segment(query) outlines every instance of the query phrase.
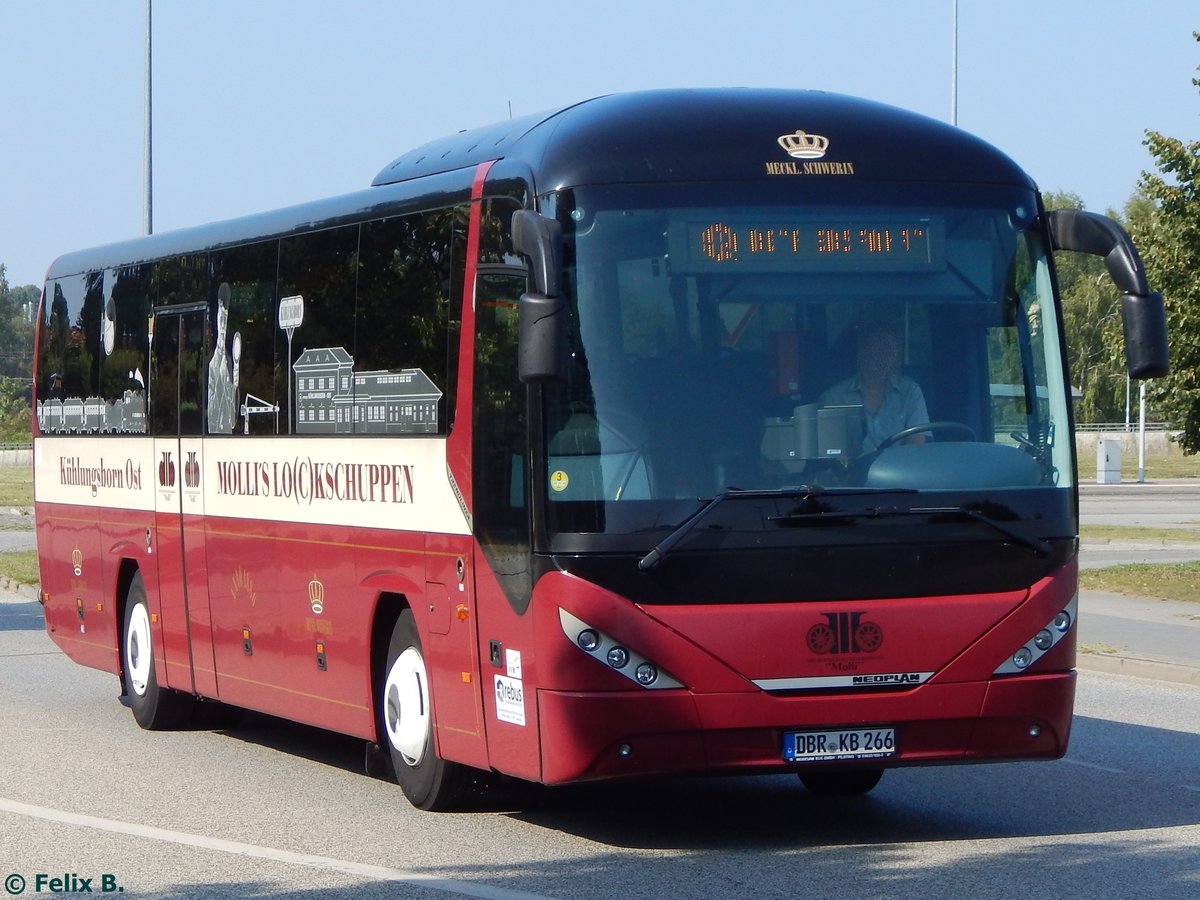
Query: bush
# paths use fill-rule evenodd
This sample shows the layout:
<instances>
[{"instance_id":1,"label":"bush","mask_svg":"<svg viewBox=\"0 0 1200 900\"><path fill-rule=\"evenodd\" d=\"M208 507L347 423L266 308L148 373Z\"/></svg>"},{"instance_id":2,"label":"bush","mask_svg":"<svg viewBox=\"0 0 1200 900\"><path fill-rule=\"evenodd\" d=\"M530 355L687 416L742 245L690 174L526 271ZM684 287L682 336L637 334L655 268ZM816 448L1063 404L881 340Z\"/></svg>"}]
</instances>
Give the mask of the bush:
<instances>
[{"instance_id":1,"label":"bush","mask_svg":"<svg viewBox=\"0 0 1200 900\"><path fill-rule=\"evenodd\" d=\"M0 376L0 443L24 443L31 440L32 423L29 385L20 379Z\"/></svg>"}]
</instances>

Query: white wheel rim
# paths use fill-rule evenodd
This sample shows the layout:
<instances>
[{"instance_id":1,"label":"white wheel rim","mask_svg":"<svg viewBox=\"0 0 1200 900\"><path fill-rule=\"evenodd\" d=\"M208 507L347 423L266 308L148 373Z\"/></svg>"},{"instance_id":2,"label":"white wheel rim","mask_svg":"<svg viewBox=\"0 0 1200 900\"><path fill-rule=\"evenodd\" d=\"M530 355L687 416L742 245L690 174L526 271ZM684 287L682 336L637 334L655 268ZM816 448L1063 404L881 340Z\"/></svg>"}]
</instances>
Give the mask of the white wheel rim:
<instances>
[{"instance_id":1,"label":"white wheel rim","mask_svg":"<svg viewBox=\"0 0 1200 900\"><path fill-rule=\"evenodd\" d=\"M153 662L150 624L149 617L144 604L139 603L133 608L125 640L125 656L127 668L126 676L128 685L138 697L145 695Z\"/></svg>"},{"instance_id":2,"label":"white wheel rim","mask_svg":"<svg viewBox=\"0 0 1200 900\"><path fill-rule=\"evenodd\" d=\"M384 687L385 722L389 740L409 766L416 766L420 764L427 750L430 732L430 713L425 665L418 649L409 646L394 662L388 672Z\"/></svg>"}]
</instances>

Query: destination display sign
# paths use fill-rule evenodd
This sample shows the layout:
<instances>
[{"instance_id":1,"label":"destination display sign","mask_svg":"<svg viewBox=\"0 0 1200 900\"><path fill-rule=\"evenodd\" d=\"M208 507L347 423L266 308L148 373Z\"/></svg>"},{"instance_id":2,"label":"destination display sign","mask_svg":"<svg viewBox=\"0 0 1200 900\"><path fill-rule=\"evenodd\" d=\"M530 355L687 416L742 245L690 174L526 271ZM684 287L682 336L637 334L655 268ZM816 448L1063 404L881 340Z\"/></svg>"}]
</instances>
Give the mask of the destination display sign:
<instances>
[{"instance_id":1,"label":"destination display sign","mask_svg":"<svg viewBox=\"0 0 1200 900\"><path fill-rule=\"evenodd\" d=\"M935 271L945 268L944 220L933 216L825 216L723 215L719 213L673 222L670 235L673 270L687 272L742 272Z\"/></svg>"}]
</instances>

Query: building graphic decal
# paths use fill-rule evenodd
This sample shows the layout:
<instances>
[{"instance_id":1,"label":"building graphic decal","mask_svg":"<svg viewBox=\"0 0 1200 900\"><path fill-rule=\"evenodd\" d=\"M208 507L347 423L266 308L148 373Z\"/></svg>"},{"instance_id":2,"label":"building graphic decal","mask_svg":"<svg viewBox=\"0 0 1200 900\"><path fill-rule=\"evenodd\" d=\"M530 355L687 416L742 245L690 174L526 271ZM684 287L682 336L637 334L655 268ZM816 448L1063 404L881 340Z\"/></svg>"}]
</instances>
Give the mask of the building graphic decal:
<instances>
[{"instance_id":1,"label":"building graphic decal","mask_svg":"<svg viewBox=\"0 0 1200 900\"><path fill-rule=\"evenodd\" d=\"M442 393L420 368L354 372L354 358L342 347L305 350L293 364L296 404L295 433L339 434L344 433L425 434L438 432L438 408Z\"/></svg>"},{"instance_id":2,"label":"building graphic decal","mask_svg":"<svg viewBox=\"0 0 1200 900\"><path fill-rule=\"evenodd\" d=\"M146 430L146 405L143 391L125 390L121 398L110 402L98 397L38 400L37 413L39 431L47 433L123 433L144 434Z\"/></svg>"}]
</instances>

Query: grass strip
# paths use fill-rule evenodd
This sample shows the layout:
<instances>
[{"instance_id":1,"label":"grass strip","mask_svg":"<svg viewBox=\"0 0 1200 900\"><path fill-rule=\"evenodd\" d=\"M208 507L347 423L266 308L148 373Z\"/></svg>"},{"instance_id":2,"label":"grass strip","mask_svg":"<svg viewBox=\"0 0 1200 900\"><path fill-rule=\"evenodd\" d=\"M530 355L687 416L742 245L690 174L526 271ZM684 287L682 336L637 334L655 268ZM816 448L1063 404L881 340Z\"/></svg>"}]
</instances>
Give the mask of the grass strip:
<instances>
[{"instance_id":1,"label":"grass strip","mask_svg":"<svg viewBox=\"0 0 1200 900\"><path fill-rule=\"evenodd\" d=\"M1079 574L1080 588L1160 599L1200 603L1200 562L1149 564L1140 563L1081 570Z\"/></svg>"},{"instance_id":2,"label":"grass strip","mask_svg":"<svg viewBox=\"0 0 1200 900\"><path fill-rule=\"evenodd\" d=\"M35 550L13 551L0 553L0 576L22 584L37 585L40 579L37 561L37 554Z\"/></svg>"}]
</instances>

